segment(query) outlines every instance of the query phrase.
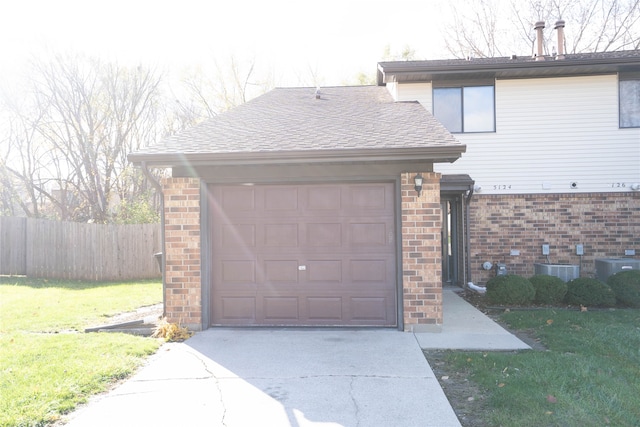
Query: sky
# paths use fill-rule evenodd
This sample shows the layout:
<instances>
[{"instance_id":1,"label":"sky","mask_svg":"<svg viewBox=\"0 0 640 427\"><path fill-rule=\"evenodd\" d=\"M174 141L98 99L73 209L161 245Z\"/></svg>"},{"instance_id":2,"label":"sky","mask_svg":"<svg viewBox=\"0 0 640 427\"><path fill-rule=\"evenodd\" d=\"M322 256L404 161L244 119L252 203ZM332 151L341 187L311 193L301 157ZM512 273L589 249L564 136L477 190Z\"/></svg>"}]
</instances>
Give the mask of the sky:
<instances>
[{"instance_id":1,"label":"sky","mask_svg":"<svg viewBox=\"0 0 640 427\"><path fill-rule=\"evenodd\" d=\"M373 76L386 46L399 53L406 45L415 50L415 59L433 59L447 56L439 29L444 21L442 4L448 0L323 0L225 0L16 0L2 4L0 16L0 75L6 84L24 72L24 66L31 58L41 58L56 53L83 53L123 64L152 66L173 71L209 63L214 59L223 61L232 55L242 61L255 61L257 65L270 69L277 86L297 86L312 71L320 76L325 85L340 85L362 72Z\"/></svg>"}]
</instances>

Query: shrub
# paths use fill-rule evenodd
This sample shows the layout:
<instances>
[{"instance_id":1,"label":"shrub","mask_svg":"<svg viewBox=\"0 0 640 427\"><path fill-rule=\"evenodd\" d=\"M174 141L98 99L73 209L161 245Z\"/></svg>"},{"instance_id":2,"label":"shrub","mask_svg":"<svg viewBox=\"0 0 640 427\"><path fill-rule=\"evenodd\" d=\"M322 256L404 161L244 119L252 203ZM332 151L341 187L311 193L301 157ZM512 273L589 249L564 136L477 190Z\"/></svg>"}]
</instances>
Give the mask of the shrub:
<instances>
[{"instance_id":1,"label":"shrub","mask_svg":"<svg viewBox=\"0 0 640 427\"><path fill-rule=\"evenodd\" d=\"M623 271L611 276L607 279L607 283L613 291L617 299L621 304L633 307L640 308L640 271L636 270L630 270L626 271Z\"/></svg>"},{"instance_id":2,"label":"shrub","mask_svg":"<svg viewBox=\"0 0 640 427\"><path fill-rule=\"evenodd\" d=\"M541 304L558 304L562 302L567 292L567 284L560 278L554 276L539 274L541 275L535 275L529 279L535 290L534 302Z\"/></svg>"},{"instance_id":3,"label":"shrub","mask_svg":"<svg viewBox=\"0 0 640 427\"><path fill-rule=\"evenodd\" d=\"M491 303L503 305L524 305L530 303L533 299L535 295L535 289L528 279L517 275L501 275L493 278L488 281L486 287L486 296Z\"/></svg>"},{"instance_id":4,"label":"shrub","mask_svg":"<svg viewBox=\"0 0 640 427\"><path fill-rule=\"evenodd\" d=\"M616 301L615 295L610 287L605 283L593 278L578 278L567 282L567 293L565 299L566 302L573 305L590 306L614 306Z\"/></svg>"},{"instance_id":5,"label":"shrub","mask_svg":"<svg viewBox=\"0 0 640 427\"><path fill-rule=\"evenodd\" d=\"M171 323L166 320L166 318L162 318L158 323L153 332L152 337L155 338L164 338L168 342L180 342L185 340L191 337L193 333L187 329L187 328L175 323Z\"/></svg>"}]
</instances>

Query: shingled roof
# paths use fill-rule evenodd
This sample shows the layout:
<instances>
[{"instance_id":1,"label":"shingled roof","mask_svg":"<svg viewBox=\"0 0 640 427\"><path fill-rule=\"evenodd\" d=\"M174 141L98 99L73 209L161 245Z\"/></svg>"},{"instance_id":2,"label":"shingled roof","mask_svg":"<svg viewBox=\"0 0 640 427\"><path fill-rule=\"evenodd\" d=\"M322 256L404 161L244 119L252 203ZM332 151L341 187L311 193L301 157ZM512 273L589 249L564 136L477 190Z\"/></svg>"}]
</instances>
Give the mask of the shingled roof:
<instances>
[{"instance_id":1,"label":"shingled roof","mask_svg":"<svg viewBox=\"0 0 640 427\"><path fill-rule=\"evenodd\" d=\"M128 158L131 162L159 166L264 163L289 163L378 160L422 160L449 162L456 160L465 150L465 146L457 141L434 117L417 102L395 102L385 87L371 86L321 88L317 97L315 88L278 88L242 105L140 151L130 154Z\"/></svg>"}]
</instances>

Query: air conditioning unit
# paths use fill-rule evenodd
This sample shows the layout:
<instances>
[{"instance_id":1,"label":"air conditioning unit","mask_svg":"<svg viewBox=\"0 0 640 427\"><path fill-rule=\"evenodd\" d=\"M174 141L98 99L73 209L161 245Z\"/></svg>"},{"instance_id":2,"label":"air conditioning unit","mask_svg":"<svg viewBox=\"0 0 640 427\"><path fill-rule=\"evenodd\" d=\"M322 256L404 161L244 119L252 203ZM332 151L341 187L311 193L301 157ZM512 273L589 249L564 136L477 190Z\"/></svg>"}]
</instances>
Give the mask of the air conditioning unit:
<instances>
[{"instance_id":1,"label":"air conditioning unit","mask_svg":"<svg viewBox=\"0 0 640 427\"><path fill-rule=\"evenodd\" d=\"M640 270L640 260L628 258L613 258L611 259L596 259L595 261L596 277L601 281L606 282L609 276L625 270Z\"/></svg>"},{"instance_id":2,"label":"air conditioning unit","mask_svg":"<svg viewBox=\"0 0 640 427\"><path fill-rule=\"evenodd\" d=\"M561 279L566 282L580 277L580 268L578 265L562 264L550 264L534 263L534 274L543 274L557 277Z\"/></svg>"}]
</instances>

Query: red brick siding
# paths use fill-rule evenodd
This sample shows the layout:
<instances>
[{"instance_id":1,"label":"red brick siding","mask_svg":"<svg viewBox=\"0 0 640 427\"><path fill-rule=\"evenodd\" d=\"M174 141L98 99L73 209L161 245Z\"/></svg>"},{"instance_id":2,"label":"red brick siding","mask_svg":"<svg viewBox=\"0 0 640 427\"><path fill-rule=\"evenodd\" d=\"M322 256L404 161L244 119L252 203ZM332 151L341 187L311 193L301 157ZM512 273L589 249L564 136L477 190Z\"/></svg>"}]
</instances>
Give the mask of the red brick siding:
<instances>
[{"instance_id":1,"label":"red brick siding","mask_svg":"<svg viewBox=\"0 0 640 427\"><path fill-rule=\"evenodd\" d=\"M576 253L575 244L584 244L581 271L581 277L594 277L594 260L598 258L623 257L625 249L640 249L640 192L629 193L602 193L539 195L473 195L470 207L471 274L474 283L485 283L494 274L481 269L482 262L506 261L508 273L530 276L534 273L534 264L547 262L541 248L543 244L550 244L550 263L580 265L580 258ZM520 250L520 256L510 256L510 249Z\"/></svg>"},{"instance_id":2,"label":"red brick siding","mask_svg":"<svg viewBox=\"0 0 640 427\"><path fill-rule=\"evenodd\" d=\"M200 184L198 179L188 178L168 178L163 181L165 224L165 248L166 256L165 287L166 315L168 321L178 323L195 330L201 329L202 323L200 245Z\"/></svg>"},{"instance_id":3,"label":"red brick siding","mask_svg":"<svg viewBox=\"0 0 640 427\"><path fill-rule=\"evenodd\" d=\"M414 188L414 179L415 173L404 173L401 178L402 218L402 242L403 296L404 324L406 330L417 330L430 326L442 326L442 321L441 230L440 175L435 173L423 173L424 180L422 193L419 198Z\"/></svg>"}]
</instances>

